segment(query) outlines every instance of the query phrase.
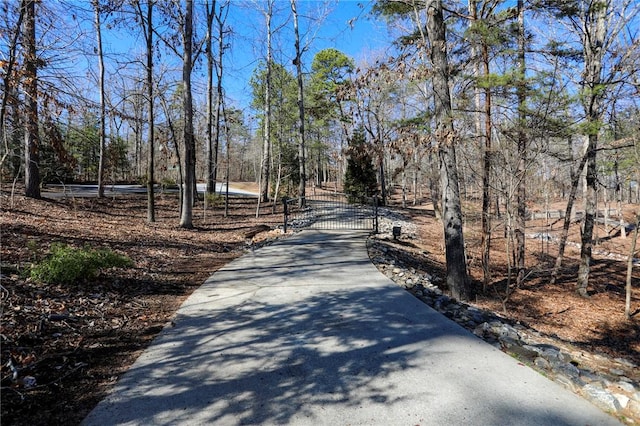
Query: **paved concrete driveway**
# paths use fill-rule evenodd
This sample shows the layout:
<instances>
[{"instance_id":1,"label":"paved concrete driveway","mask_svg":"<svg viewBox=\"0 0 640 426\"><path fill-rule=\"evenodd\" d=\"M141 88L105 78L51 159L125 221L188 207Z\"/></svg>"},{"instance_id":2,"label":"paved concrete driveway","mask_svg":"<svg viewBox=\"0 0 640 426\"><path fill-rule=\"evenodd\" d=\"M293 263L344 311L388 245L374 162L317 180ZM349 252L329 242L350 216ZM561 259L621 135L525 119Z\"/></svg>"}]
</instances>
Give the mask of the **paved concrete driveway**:
<instances>
[{"instance_id":1,"label":"paved concrete driveway","mask_svg":"<svg viewBox=\"0 0 640 426\"><path fill-rule=\"evenodd\" d=\"M306 231L241 257L214 274L179 310L174 325L167 327L116 385L114 391L84 420L86 425L216 424L373 425L591 425L619 424L615 419L489 345L425 305L381 275L368 260L364 233L337 231Z\"/></svg>"}]
</instances>

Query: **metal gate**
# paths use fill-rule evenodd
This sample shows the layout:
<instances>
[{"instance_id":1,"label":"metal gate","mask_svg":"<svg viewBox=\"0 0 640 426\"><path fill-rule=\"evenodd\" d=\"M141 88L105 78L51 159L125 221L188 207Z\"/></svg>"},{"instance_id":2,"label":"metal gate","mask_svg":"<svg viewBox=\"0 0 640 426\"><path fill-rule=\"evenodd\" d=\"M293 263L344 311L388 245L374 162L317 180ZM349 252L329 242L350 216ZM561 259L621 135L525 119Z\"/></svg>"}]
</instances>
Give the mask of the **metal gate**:
<instances>
[{"instance_id":1,"label":"metal gate","mask_svg":"<svg viewBox=\"0 0 640 426\"><path fill-rule=\"evenodd\" d=\"M284 199L284 228L285 232L290 228L309 228L331 230L338 229L367 230L377 232L378 224L377 197L370 197L359 203L350 202L344 193L326 193L304 197L300 208L300 198L290 199Z\"/></svg>"}]
</instances>

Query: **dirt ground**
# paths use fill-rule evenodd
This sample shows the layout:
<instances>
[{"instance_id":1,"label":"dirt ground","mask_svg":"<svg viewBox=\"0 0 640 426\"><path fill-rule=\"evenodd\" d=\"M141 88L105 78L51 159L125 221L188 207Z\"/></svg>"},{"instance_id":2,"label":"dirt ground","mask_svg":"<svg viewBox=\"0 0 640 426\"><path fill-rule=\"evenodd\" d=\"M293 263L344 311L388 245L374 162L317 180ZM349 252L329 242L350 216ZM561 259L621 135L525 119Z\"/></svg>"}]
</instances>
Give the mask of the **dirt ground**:
<instances>
[{"instance_id":1,"label":"dirt ground","mask_svg":"<svg viewBox=\"0 0 640 426\"><path fill-rule=\"evenodd\" d=\"M259 245L280 237L281 207L273 214L270 207L263 207L259 219L255 218L255 201L241 198L231 200L230 216L225 217L219 206L204 212L201 205L194 210L194 230L179 229L176 196L171 193L157 197L157 223L146 223L146 198L137 194L103 199L90 198L30 200L20 196L10 197L9 188L2 188L1 200L2 321L1 326L1 414L3 424L24 425L78 424L168 321L185 298L219 267L244 253L250 244ZM548 286L548 273L556 249L554 245L530 238L527 265L530 272L524 286L514 292L506 303L506 315L557 339L575 344L583 350L626 359L640 365L640 326L637 314L630 322L624 318L624 288L626 264L623 260L596 255L588 300L578 297L573 290L578 261L576 247L569 246L564 270L556 285ZM105 271L95 279L71 285L42 285L27 279L25 273L33 262L42 259L53 241L75 246L108 247L131 258L135 267ZM434 269L443 270L442 230L428 206L405 209L419 227L418 239L405 247L408 256L415 252L428 253ZM477 304L502 312L506 267L505 240L496 235L492 257L492 285L478 297ZM471 273L477 284L481 281L481 268L475 258L479 252L479 240L471 228L467 234ZM627 256L631 238L611 237L605 240L596 248ZM640 309L640 274L637 267L634 271L632 309ZM531 234L550 227L545 223L530 223ZM572 229L572 240L577 241L578 229ZM562 225L553 224L552 231Z\"/></svg>"}]
</instances>

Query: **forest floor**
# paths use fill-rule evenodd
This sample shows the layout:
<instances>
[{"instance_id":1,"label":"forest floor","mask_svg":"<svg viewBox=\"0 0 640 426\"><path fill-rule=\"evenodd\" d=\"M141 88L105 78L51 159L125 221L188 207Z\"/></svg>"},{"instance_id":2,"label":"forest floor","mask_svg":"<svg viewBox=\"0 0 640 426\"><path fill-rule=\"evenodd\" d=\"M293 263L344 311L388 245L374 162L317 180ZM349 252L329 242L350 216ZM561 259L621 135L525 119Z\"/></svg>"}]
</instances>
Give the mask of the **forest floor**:
<instances>
[{"instance_id":1,"label":"forest floor","mask_svg":"<svg viewBox=\"0 0 640 426\"><path fill-rule=\"evenodd\" d=\"M479 214L473 214L473 207L465 206L466 215L465 240L470 273L478 293L474 305L500 314L561 341L572 344L587 351L602 353L615 358L624 358L640 366L640 269L637 265L640 240L636 248L636 265L632 271L631 321L625 317L625 291L628 259L633 238L633 232L622 238L619 227L611 225L605 230L604 224L599 224L595 232L598 237L594 245L588 291L590 296L587 300L576 293L576 281L580 255L580 222L572 222L563 264L555 284L550 285L550 277L559 250L555 242L560 236L564 219L527 220L527 250L526 263L527 271L524 283L519 289L513 289L515 277L511 279L511 294L506 295L508 268L507 243L502 222L495 219L492 225L490 284L483 290L483 273L481 265L481 239ZM441 224L435 220L430 205L406 208L403 212L418 224L420 232L413 249L428 253L429 259L440 265L445 263ZM626 205L623 210L626 223L635 223L635 212L640 212L640 205ZM556 202L551 207L556 210L564 210L566 202Z\"/></svg>"},{"instance_id":2,"label":"forest floor","mask_svg":"<svg viewBox=\"0 0 640 426\"><path fill-rule=\"evenodd\" d=\"M170 193L156 197L156 223L146 223L146 199L144 195L124 195L103 199L89 198L33 200L10 195L10 188L3 187L0 201L2 305L1 340L1 414L3 423L17 425L78 424L171 318L182 302L216 270L231 260L245 253L250 244L260 246L282 236L277 226L282 222L281 205L276 213L263 205L259 219L255 217L255 200L243 198L231 199L229 216L225 217L220 206L206 212L200 206L194 210L194 229L179 229L176 196ZM590 287L591 298L587 300L576 296L574 289L578 253L574 246L569 246L565 266L556 285L548 285L549 271L556 247L541 240L529 239L527 265L530 272L524 285L512 294L506 304L506 316L559 340L575 344L585 351L626 359L640 365L640 314L629 321L624 318L625 258L629 251L631 238L607 237L596 247L600 250L618 254L620 259L596 255ZM134 267L105 271L95 279L71 285L37 284L25 276L29 266L45 256L52 242L60 242L75 246L107 247L130 257L135 263ZM431 274L444 274L441 226L428 206L401 209L417 225L418 235L410 244L399 244L407 258L417 258L429 252ZM502 313L506 271L505 241L494 237L492 284L477 298L477 305ZM470 269L477 286L481 281L478 235L471 230L466 235L471 262ZM561 222L550 226L545 222L528 224L528 233L559 229ZM640 308L640 276L635 267L633 308ZM576 241L579 230L572 228L571 239ZM626 211L629 221L633 210Z\"/></svg>"}]
</instances>

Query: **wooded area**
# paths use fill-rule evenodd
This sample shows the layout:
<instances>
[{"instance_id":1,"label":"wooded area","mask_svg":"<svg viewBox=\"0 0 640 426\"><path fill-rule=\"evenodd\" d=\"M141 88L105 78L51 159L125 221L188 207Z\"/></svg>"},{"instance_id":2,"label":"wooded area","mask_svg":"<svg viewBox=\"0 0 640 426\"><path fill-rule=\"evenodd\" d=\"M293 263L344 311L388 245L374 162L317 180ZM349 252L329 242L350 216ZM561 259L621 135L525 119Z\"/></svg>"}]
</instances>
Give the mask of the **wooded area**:
<instances>
[{"instance_id":1,"label":"wooded area","mask_svg":"<svg viewBox=\"0 0 640 426\"><path fill-rule=\"evenodd\" d=\"M251 2L212 1L139 1L45 2L24 0L2 4L2 108L0 112L3 182L24 181L25 195L38 199L43 184L97 181L101 198L106 183L137 182L148 186L147 221L154 222L154 184L177 185L181 190L180 227L192 228L192 207L197 202L196 181L206 182L209 195L218 181L258 181L261 203L277 203L281 197L303 196L307 185L342 187L347 164L347 145L360 128L378 174L378 192L384 204L391 190L400 187L405 204L429 197L444 224L452 287L463 300L473 297L464 269L463 225L473 227L469 206L481 203L483 290L491 283L491 239L498 230L508 236L516 287L526 278L526 222L536 210L547 212L551 201L565 200L565 231L582 209L581 267L576 278L576 290L586 297L597 221L604 221L607 232L617 232L624 238L634 223L622 215L624 205L640 202L639 105L639 5L634 1L519 1L475 0L467 2L377 1L368 18L383 20L395 40L385 52L359 63L334 48L313 52L313 30L324 23L299 13L293 0L288 8L272 0ZM239 31L227 25L227 16L252 9L265 17L260 34L242 34L260 41L256 67L250 81L252 105L235 105L225 92L226 65ZM126 54L108 55L102 46L116 37L132 46ZM563 234L553 276L562 265L565 239Z\"/></svg>"},{"instance_id":2,"label":"wooded area","mask_svg":"<svg viewBox=\"0 0 640 426\"><path fill-rule=\"evenodd\" d=\"M245 221L249 211L273 221L283 198L300 198L301 207L306 192L320 188L379 197L382 203L434 214L445 259L447 288L456 299L473 301L496 296L505 312L514 299L521 307L527 283L569 283L586 305L593 293L594 256L615 256L615 272L626 270L624 319L637 338L637 299L638 227L640 212L640 3L636 0L377 0L344 23L346 28L366 19L380 23L391 39L384 49L354 58L335 48L317 48L317 35L332 7L339 9L342 3L263 0L116 0L68 1L14 0L0 3L0 179L12 197L23 191L29 202L40 199L49 184L97 183L100 205L110 184L136 183L146 187L146 211L134 210L150 226L157 224L157 191L174 187L179 193L175 199L161 196L162 214L184 232L198 232L196 213L221 208L220 183L252 182L258 194L255 204L242 206ZM242 39L253 45L251 74L239 90L250 100L245 104L232 81L241 74L235 67ZM260 17L240 28L232 26L233 17ZM565 257L572 248L579 251L579 263ZM227 197L223 223L232 226ZM206 183L205 195L197 193L197 183ZM600 276L598 292L608 291Z\"/></svg>"}]
</instances>

